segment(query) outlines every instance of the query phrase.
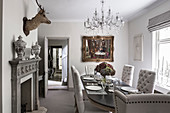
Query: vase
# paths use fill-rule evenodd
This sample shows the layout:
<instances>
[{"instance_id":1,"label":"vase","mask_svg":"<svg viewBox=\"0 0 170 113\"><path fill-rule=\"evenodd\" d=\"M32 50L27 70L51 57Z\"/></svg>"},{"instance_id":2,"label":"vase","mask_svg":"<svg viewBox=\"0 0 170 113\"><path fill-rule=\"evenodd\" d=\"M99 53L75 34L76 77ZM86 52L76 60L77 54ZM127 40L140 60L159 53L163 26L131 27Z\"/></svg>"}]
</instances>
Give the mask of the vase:
<instances>
[{"instance_id":1,"label":"vase","mask_svg":"<svg viewBox=\"0 0 170 113\"><path fill-rule=\"evenodd\" d=\"M26 42L23 41L21 36L19 36L17 41L14 42L15 50L17 54L17 58L15 59L23 60L24 58L25 50L26 46Z\"/></svg>"},{"instance_id":2,"label":"vase","mask_svg":"<svg viewBox=\"0 0 170 113\"><path fill-rule=\"evenodd\" d=\"M106 88L107 83L106 82L106 78L104 76L101 81L101 84L104 91Z\"/></svg>"},{"instance_id":3,"label":"vase","mask_svg":"<svg viewBox=\"0 0 170 113\"><path fill-rule=\"evenodd\" d=\"M34 46L33 44L32 47L32 54L35 54L35 59L39 59L41 57L39 57L41 46L37 44L39 43L37 41Z\"/></svg>"}]
</instances>

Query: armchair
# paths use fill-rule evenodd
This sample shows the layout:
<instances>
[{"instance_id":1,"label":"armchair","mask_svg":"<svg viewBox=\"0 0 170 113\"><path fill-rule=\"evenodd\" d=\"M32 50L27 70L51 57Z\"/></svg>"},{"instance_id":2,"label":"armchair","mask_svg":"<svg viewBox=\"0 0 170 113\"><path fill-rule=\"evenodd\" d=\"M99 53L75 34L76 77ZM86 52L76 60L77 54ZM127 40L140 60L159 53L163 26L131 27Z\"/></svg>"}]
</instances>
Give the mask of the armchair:
<instances>
[{"instance_id":1,"label":"armchair","mask_svg":"<svg viewBox=\"0 0 170 113\"><path fill-rule=\"evenodd\" d=\"M117 113L169 113L170 111L170 95L168 94L130 94L126 95L121 92L122 91L116 90L115 91L115 102L116 108L115 106L116 112Z\"/></svg>"}]
</instances>

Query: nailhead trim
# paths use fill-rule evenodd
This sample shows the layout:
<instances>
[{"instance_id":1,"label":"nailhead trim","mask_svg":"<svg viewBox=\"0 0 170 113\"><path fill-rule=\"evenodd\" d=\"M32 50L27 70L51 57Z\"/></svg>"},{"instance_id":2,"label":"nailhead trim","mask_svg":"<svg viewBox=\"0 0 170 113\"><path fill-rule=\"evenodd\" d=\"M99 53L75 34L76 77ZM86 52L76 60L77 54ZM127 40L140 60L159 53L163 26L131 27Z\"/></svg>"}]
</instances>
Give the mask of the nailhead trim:
<instances>
[{"instance_id":1,"label":"nailhead trim","mask_svg":"<svg viewBox=\"0 0 170 113\"><path fill-rule=\"evenodd\" d=\"M131 101L125 102L123 99L116 95L116 97L117 97L125 103L127 104L131 104L142 103L170 103L170 101Z\"/></svg>"}]
</instances>

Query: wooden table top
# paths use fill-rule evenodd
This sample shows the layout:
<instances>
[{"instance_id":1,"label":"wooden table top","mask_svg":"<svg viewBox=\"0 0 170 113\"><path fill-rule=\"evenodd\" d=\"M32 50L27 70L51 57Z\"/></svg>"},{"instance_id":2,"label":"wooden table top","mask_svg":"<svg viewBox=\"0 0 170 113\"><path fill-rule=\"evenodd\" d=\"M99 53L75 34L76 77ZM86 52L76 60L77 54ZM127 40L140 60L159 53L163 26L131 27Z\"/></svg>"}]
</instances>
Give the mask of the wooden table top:
<instances>
[{"instance_id":1,"label":"wooden table top","mask_svg":"<svg viewBox=\"0 0 170 113\"><path fill-rule=\"evenodd\" d=\"M85 91L86 91L87 96L92 103L96 104L100 107L102 107L106 110L110 111L114 111L115 107L114 100L114 91L113 93L109 92L108 91L106 87L106 90L105 90L107 94L102 94L104 95L100 94L101 95L95 94L88 94L87 92L87 88L86 90L87 83L96 83L96 81L94 80L83 80L83 77L87 75L83 75L82 77L81 75L81 79L84 86ZM121 83L118 85L123 86L129 86L123 82L119 82Z\"/></svg>"}]
</instances>

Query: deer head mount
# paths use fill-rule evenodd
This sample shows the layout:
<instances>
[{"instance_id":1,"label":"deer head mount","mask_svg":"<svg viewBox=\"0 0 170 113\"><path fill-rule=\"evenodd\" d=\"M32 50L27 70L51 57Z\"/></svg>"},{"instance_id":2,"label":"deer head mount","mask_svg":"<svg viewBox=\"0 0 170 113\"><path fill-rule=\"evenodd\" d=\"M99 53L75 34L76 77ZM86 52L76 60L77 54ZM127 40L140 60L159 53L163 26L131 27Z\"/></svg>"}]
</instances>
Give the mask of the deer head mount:
<instances>
[{"instance_id":1,"label":"deer head mount","mask_svg":"<svg viewBox=\"0 0 170 113\"><path fill-rule=\"evenodd\" d=\"M27 17L24 17L23 20L23 30L26 36L28 36L30 32L30 31L35 29L42 23L51 24L51 21L47 18L45 14L45 10L41 7L41 4L40 6L37 0L36 1L36 2L38 6L40 9L41 10L37 13L39 14L35 14L37 15L31 19L27 19Z\"/></svg>"}]
</instances>

